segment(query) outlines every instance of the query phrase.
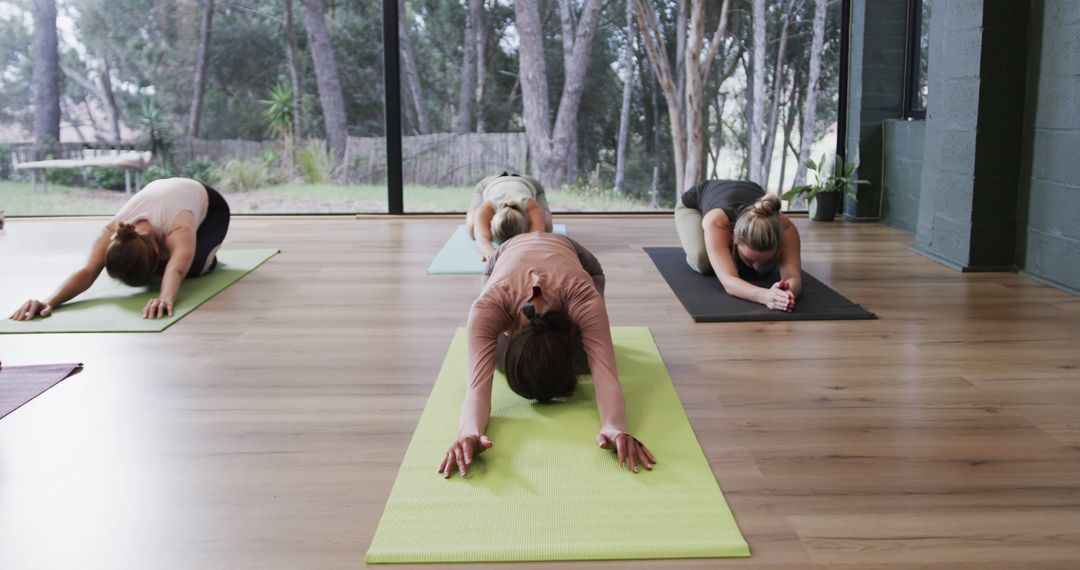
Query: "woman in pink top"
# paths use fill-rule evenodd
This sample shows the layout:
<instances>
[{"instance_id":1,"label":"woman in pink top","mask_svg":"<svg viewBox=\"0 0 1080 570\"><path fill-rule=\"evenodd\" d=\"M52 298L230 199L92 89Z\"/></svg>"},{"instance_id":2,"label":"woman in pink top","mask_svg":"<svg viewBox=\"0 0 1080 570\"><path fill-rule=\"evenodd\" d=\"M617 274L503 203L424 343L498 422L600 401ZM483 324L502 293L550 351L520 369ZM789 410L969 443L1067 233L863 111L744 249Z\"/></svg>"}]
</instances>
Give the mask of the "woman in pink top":
<instances>
[{"instance_id":1,"label":"woman in pink top","mask_svg":"<svg viewBox=\"0 0 1080 570\"><path fill-rule=\"evenodd\" d=\"M224 239L229 226L230 210L223 197L213 189L197 181L183 178L153 180L130 199L102 230L91 247L91 253L85 265L66 279L45 301L30 299L10 316L15 320L28 320L38 317L48 317L56 307L88 289L104 269L112 276L131 286L146 286L158 275L162 278L158 297L150 299L142 313L144 318L156 318L173 315L173 305L183 279L204 274L216 268L216 253Z\"/></svg>"},{"instance_id":2,"label":"woman in pink top","mask_svg":"<svg viewBox=\"0 0 1080 570\"><path fill-rule=\"evenodd\" d=\"M656 460L646 447L629 433L625 417L624 400L616 369L614 350L603 296L604 278L602 269L593 255L566 236L539 232L518 235L503 244L488 261L481 296L473 303L467 322L469 387L462 407L458 436L439 466L439 472L449 478L455 469L464 476L474 456L493 446L491 440L484 435L490 414L493 374L501 344L505 343L505 371L509 386L521 397L543 401L569 396L575 391L578 373L592 371L600 420L597 442L602 449L616 449L620 465L637 472L639 464L651 469ZM587 368L575 363L575 353L587 356Z\"/></svg>"}]
</instances>

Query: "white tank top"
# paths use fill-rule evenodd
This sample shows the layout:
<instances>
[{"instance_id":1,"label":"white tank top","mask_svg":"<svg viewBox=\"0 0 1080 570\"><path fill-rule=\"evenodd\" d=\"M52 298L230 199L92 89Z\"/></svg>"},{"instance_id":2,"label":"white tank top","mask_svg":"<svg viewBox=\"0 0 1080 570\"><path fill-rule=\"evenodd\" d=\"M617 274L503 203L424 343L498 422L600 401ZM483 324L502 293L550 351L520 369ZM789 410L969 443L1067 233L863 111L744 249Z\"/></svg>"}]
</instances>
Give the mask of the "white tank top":
<instances>
[{"instance_id":1,"label":"white tank top","mask_svg":"<svg viewBox=\"0 0 1080 570\"><path fill-rule=\"evenodd\" d=\"M520 178L507 176L498 178L484 189L483 194L485 201L491 202L496 210L505 205L515 205L524 211L530 198L535 198L531 185Z\"/></svg>"},{"instance_id":2,"label":"white tank top","mask_svg":"<svg viewBox=\"0 0 1080 570\"><path fill-rule=\"evenodd\" d=\"M184 211L190 211L194 215L196 228L205 220L208 208L208 195L204 185L194 180L183 178L169 178L152 181L130 199L113 218L113 222L121 222L133 224L144 219L151 224L158 239L163 241L170 231L177 216Z\"/></svg>"}]
</instances>

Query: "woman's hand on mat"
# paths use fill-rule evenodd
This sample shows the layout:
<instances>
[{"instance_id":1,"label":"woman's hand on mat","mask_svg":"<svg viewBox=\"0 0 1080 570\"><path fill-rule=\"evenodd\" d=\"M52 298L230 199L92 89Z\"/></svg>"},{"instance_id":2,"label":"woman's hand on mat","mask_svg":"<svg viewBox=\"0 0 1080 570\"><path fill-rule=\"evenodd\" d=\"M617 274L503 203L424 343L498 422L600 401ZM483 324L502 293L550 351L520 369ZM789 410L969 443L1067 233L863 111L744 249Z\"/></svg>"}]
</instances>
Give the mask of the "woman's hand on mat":
<instances>
[{"instance_id":1,"label":"woman's hand on mat","mask_svg":"<svg viewBox=\"0 0 1080 570\"><path fill-rule=\"evenodd\" d=\"M598 445L603 449L610 449L614 448L617 454L620 467L631 469L636 474L639 470L639 464L650 470L656 463L655 458L644 444L631 435L625 432L621 432L616 435L612 435L601 432L597 437Z\"/></svg>"},{"instance_id":2,"label":"woman's hand on mat","mask_svg":"<svg viewBox=\"0 0 1080 570\"><path fill-rule=\"evenodd\" d=\"M53 308L51 305L41 301L32 299L27 301L9 317L13 320L30 320L37 317L47 317L51 315Z\"/></svg>"},{"instance_id":3,"label":"woman's hand on mat","mask_svg":"<svg viewBox=\"0 0 1080 570\"><path fill-rule=\"evenodd\" d=\"M151 298L148 302L142 313L143 318L147 319L160 318L166 316L173 316L173 301L159 298Z\"/></svg>"},{"instance_id":4,"label":"woman's hand on mat","mask_svg":"<svg viewBox=\"0 0 1080 570\"><path fill-rule=\"evenodd\" d=\"M492 447L493 443L486 435L477 435L460 436L451 447L437 469L446 478L450 478L456 466L458 473L462 476L466 475L471 464L474 456Z\"/></svg>"},{"instance_id":5,"label":"woman's hand on mat","mask_svg":"<svg viewBox=\"0 0 1080 570\"><path fill-rule=\"evenodd\" d=\"M790 286L786 281L781 281L776 283L764 293L764 297L763 304L768 308L779 311L790 312L794 309L795 299L794 295L790 290Z\"/></svg>"}]
</instances>

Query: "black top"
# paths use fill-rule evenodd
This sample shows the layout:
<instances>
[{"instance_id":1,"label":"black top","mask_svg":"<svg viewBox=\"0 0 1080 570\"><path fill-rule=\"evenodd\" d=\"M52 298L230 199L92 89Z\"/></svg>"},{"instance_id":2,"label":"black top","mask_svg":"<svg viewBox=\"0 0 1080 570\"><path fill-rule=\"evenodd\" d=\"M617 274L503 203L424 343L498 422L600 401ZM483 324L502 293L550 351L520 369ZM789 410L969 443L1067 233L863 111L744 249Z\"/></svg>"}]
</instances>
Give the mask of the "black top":
<instances>
[{"instance_id":1,"label":"black top","mask_svg":"<svg viewBox=\"0 0 1080 570\"><path fill-rule=\"evenodd\" d=\"M718 208L723 209L732 225L745 208L751 206L766 195L766 191L754 182L742 180L707 180L688 189L682 196L682 205L699 210L703 215L712 210Z\"/></svg>"}]
</instances>

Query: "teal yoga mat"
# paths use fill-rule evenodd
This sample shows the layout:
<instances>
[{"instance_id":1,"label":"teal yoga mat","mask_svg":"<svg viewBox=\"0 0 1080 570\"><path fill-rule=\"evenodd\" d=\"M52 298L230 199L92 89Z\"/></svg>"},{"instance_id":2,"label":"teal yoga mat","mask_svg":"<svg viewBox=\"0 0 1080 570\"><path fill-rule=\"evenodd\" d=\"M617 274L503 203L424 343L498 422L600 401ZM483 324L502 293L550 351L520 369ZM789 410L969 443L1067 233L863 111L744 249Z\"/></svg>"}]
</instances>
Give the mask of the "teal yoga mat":
<instances>
[{"instance_id":1,"label":"teal yoga mat","mask_svg":"<svg viewBox=\"0 0 1080 570\"><path fill-rule=\"evenodd\" d=\"M466 388L466 336L463 328L457 332L410 443L366 558L369 563L499 562L526 561L747 557L750 553L698 443L648 327L616 327L612 329L630 428L658 458L654 470L633 474L619 468L614 453L599 449L595 442L598 420L591 377L582 377L576 395L566 402L537 404L513 395L502 376L496 374L492 399L492 413L487 432L495 447L476 457L466 478L443 479L437 472L438 464L456 435L460 408Z\"/></svg>"},{"instance_id":2,"label":"teal yoga mat","mask_svg":"<svg viewBox=\"0 0 1080 570\"><path fill-rule=\"evenodd\" d=\"M278 250L231 250L218 252L218 266L210 274L184 280L174 308L174 316L157 319L142 319L141 312L147 302L158 291L126 286L103 273L91 288L71 301L57 308L50 317L28 321L13 321L7 318L26 298L9 298L10 289L5 289L2 306L7 311L0 322L0 334L35 333L112 332L160 332L179 320L203 303L253 270L278 252ZM52 287L56 287L67 274L57 272ZM72 267L65 265L63 270L70 271Z\"/></svg>"},{"instance_id":3,"label":"teal yoga mat","mask_svg":"<svg viewBox=\"0 0 1080 570\"><path fill-rule=\"evenodd\" d=\"M485 264L481 259L474 240L468 236L465 225L459 225L455 231L437 254L427 270L427 274L482 274ZM566 229L564 224L553 224L554 233L566 235Z\"/></svg>"}]
</instances>

